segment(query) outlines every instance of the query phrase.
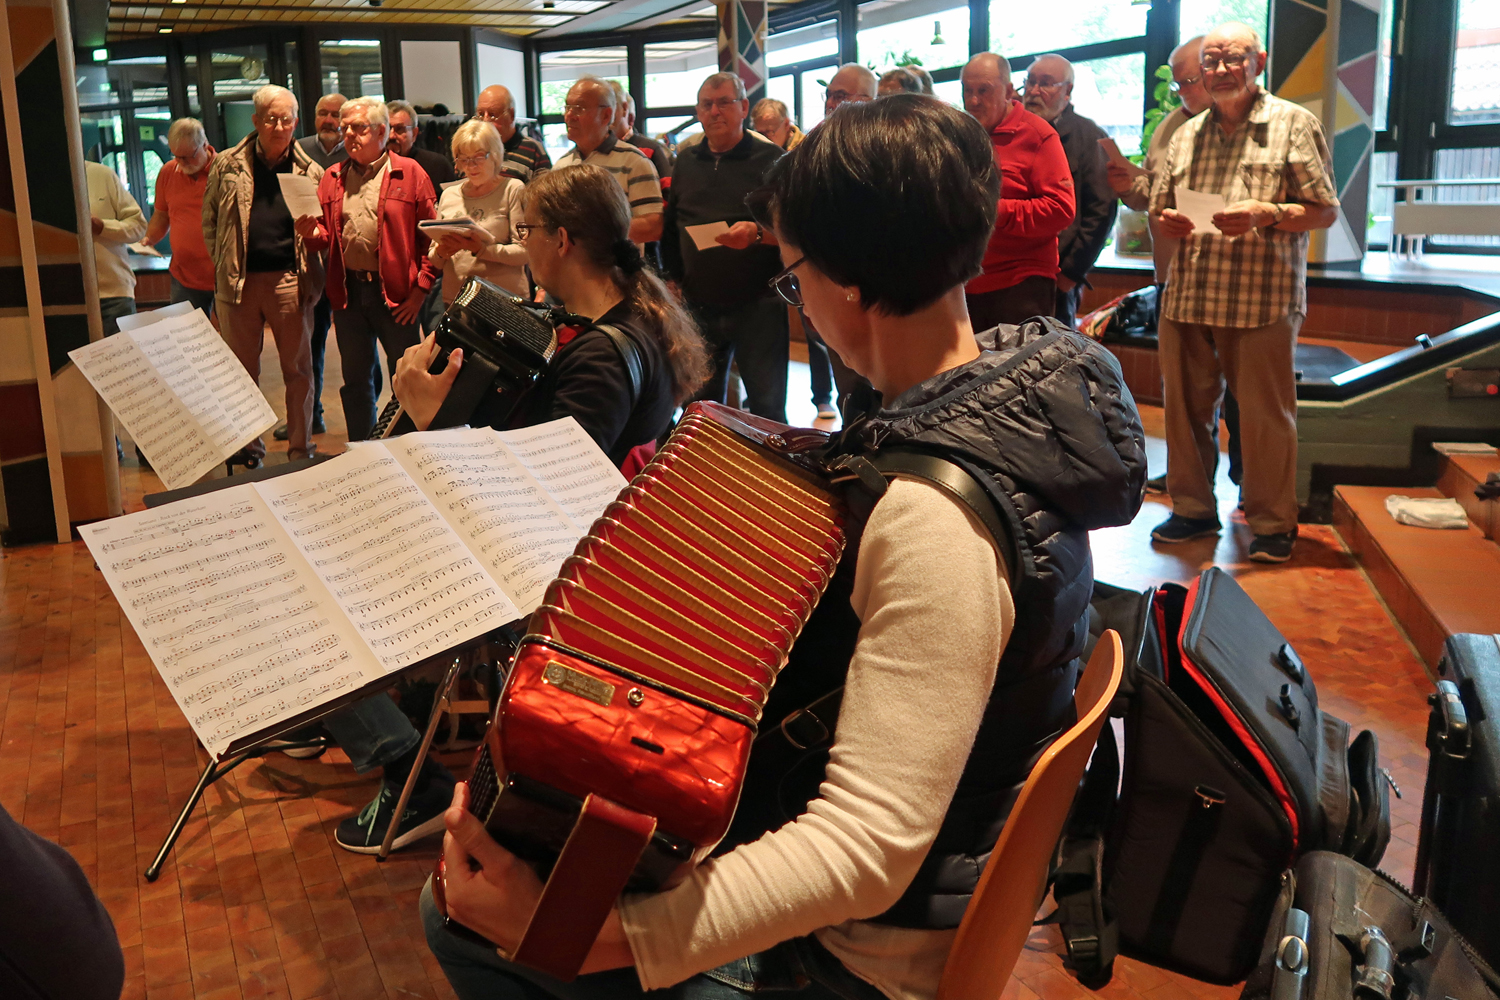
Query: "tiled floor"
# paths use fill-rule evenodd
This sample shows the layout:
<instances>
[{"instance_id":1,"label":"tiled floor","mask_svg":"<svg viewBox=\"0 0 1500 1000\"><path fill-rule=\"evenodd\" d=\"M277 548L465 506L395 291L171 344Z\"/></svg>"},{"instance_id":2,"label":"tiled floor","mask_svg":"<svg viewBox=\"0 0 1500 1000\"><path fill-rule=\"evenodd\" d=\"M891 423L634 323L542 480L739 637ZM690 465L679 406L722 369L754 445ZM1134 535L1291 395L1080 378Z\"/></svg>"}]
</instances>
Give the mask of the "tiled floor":
<instances>
[{"instance_id":1,"label":"tiled floor","mask_svg":"<svg viewBox=\"0 0 1500 1000\"><path fill-rule=\"evenodd\" d=\"M158 882L149 885L140 876L200 773L205 758L81 543L4 551L0 561L0 802L29 828L64 845L76 856L115 920L128 963L127 998L226 1000L257 997L366 999L452 996L422 938L415 908L419 890L435 859L437 842L431 839L382 866L334 847L333 829L372 795L373 782L356 776L340 751L306 762L277 755L247 764L210 788ZM1203 567L1219 564L1235 574L1302 654L1318 683L1322 705L1360 727L1373 727L1406 798L1393 802L1393 838L1384 867L1399 878L1411 878L1425 754L1422 746L1428 678L1411 650L1329 527L1306 527L1293 564L1267 569L1244 562L1247 532L1240 519L1222 537L1158 552L1146 535L1167 510L1152 499L1132 526L1095 533L1097 576L1130 587L1189 578ZM1062 1000L1090 995L1061 970L1055 931L1035 933L1006 994L1007 1000ZM1130 960L1119 961L1114 981L1094 996L1159 1000L1236 997L1237 989L1209 986ZM141 493L160 489L151 475L128 468L127 505L139 510ZM810 419L805 367L796 365L793 418ZM1220 482L1225 516L1234 523L1232 486ZM327 388L330 425L337 421L336 375ZM1160 467L1160 440L1153 441L1153 461ZM448 759L461 768L466 753Z\"/></svg>"}]
</instances>

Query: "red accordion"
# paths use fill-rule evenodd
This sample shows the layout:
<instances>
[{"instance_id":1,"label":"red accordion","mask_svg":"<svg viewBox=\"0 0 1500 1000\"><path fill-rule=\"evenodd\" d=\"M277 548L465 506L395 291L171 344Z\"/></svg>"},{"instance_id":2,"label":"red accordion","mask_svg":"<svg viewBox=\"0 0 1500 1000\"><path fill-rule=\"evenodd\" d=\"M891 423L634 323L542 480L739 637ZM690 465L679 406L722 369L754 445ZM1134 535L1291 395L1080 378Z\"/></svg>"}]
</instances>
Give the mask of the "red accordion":
<instances>
[{"instance_id":1,"label":"red accordion","mask_svg":"<svg viewBox=\"0 0 1500 1000\"><path fill-rule=\"evenodd\" d=\"M821 432L786 427L713 404L693 403L665 446L596 522L552 583L521 644L470 780L472 809L499 842L548 876L547 888L513 959L567 981L575 975L621 890L667 889L683 879L722 839L733 816L757 723L771 686L839 562L844 544L844 510L813 463L798 458L827 440Z\"/></svg>"}]
</instances>

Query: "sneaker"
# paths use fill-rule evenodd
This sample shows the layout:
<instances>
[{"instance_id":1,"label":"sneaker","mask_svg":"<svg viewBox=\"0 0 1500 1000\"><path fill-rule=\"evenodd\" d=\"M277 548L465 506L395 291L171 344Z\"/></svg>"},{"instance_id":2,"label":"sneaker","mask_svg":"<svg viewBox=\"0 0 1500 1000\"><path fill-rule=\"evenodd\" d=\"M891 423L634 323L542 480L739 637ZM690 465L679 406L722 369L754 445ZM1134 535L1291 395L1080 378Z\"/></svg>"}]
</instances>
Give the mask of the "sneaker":
<instances>
[{"instance_id":1,"label":"sneaker","mask_svg":"<svg viewBox=\"0 0 1500 1000\"><path fill-rule=\"evenodd\" d=\"M425 788L420 784L413 791L392 843L392 851L399 850L427 836L443 831L443 814L452 802L454 779L445 772L426 781ZM340 822L334 838L340 847L355 853L378 854L402 789L382 780L379 794L357 815Z\"/></svg>"},{"instance_id":2,"label":"sneaker","mask_svg":"<svg viewBox=\"0 0 1500 1000\"><path fill-rule=\"evenodd\" d=\"M1151 478L1146 481L1145 488L1147 493L1165 494L1167 491L1166 481L1167 477L1164 473L1163 475Z\"/></svg>"},{"instance_id":3,"label":"sneaker","mask_svg":"<svg viewBox=\"0 0 1500 1000\"><path fill-rule=\"evenodd\" d=\"M273 430L273 438L278 441L285 441L289 440L289 431L288 424L282 423Z\"/></svg>"},{"instance_id":4,"label":"sneaker","mask_svg":"<svg viewBox=\"0 0 1500 1000\"><path fill-rule=\"evenodd\" d=\"M1248 558L1253 561L1271 563L1282 563L1290 560L1297 533L1293 531L1284 533L1255 535L1248 551Z\"/></svg>"},{"instance_id":5,"label":"sneaker","mask_svg":"<svg viewBox=\"0 0 1500 1000\"><path fill-rule=\"evenodd\" d=\"M829 420L838 419L839 413L830 402L817 402L817 418L821 420Z\"/></svg>"},{"instance_id":6,"label":"sneaker","mask_svg":"<svg viewBox=\"0 0 1500 1000\"><path fill-rule=\"evenodd\" d=\"M1221 531L1220 523L1215 519L1202 519L1190 518L1174 514L1151 531L1151 538L1158 542L1170 544L1184 542L1217 534Z\"/></svg>"}]
</instances>

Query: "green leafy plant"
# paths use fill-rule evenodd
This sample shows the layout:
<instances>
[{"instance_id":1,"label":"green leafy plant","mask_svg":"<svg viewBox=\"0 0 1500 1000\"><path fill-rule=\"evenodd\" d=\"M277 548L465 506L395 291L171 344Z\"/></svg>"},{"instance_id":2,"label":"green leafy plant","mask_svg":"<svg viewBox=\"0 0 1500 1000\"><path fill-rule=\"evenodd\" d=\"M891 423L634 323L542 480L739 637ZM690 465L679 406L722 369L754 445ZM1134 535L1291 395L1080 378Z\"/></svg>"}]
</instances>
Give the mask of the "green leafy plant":
<instances>
[{"instance_id":1,"label":"green leafy plant","mask_svg":"<svg viewBox=\"0 0 1500 1000\"><path fill-rule=\"evenodd\" d=\"M1156 107L1149 109L1145 115L1139 153L1130 157L1131 161L1139 165L1143 162L1150 145L1151 138L1162 119L1182 104L1181 97L1171 89L1172 72L1169 65L1163 64L1156 69L1153 75L1156 80L1153 91Z\"/></svg>"}]
</instances>

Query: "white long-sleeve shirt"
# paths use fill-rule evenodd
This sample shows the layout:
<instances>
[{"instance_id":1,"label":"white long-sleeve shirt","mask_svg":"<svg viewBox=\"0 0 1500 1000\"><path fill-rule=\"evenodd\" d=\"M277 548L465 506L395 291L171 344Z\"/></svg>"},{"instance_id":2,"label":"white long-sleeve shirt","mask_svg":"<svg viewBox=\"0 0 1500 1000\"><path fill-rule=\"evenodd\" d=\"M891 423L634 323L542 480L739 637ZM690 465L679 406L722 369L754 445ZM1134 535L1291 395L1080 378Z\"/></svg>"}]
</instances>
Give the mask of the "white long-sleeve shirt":
<instances>
[{"instance_id":1,"label":"white long-sleeve shirt","mask_svg":"<svg viewBox=\"0 0 1500 1000\"><path fill-rule=\"evenodd\" d=\"M1002 563L987 531L962 506L925 482L897 479L874 508L861 540L851 605L862 623L821 794L795 822L699 867L687 881L666 893L626 897L620 911L643 989L657 989L794 937L812 933L851 970L895 1000L926 1000L934 996L955 932L898 928L865 922L889 908L905 892L936 836L972 747L1015 614Z\"/></svg>"},{"instance_id":2,"label":"white long-sleeve shirt","mask_svg":"<svg viewBox=\"0 0 1500 1000\"><path fill-rule=\"evenodd\" d=\"M147 222L139 206L115 172L104 166L90 161L85 163L91 215L103 221L103 232L93 238L98 286L100 298L133 297L136 280L128 258L127 244L136 242L144 236Z\"/></svg>"}]
</instances>

